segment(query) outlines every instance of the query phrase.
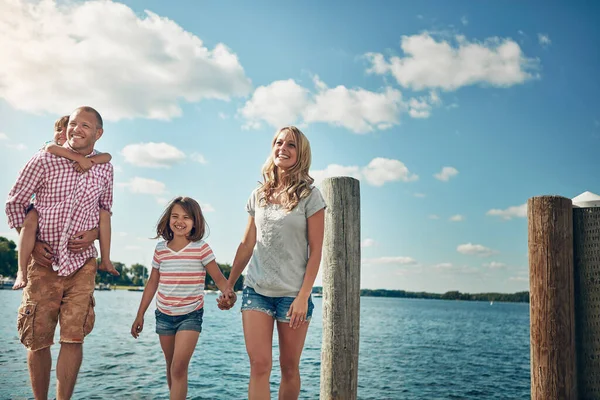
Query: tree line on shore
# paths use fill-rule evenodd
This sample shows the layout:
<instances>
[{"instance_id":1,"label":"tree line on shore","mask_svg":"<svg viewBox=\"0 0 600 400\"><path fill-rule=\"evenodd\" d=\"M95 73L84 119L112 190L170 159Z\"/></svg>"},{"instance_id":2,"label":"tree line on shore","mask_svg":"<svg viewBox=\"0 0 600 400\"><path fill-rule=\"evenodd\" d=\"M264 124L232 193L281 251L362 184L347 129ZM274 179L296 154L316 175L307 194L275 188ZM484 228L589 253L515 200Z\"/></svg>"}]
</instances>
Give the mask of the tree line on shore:
<instances>
[{"instance_id":1,"label":"tree line on shore","mask_svg":"<svg viewBox=\"0 0 600 400\"><path fill-rule=\"evenodd\" d=\"M456 291L449 291L443 294L423 292L413 292L402 290L370 289L361 289L360 296L429 299L474 301L519 302L529 303L529 291L513 293L479 293L473 294ZM149 268L137 262L129 267L120 262L112 262L121 275L116 277L100 270L96 277L96 284L103 284L113 286L143 286L149 275ZM0 235L0 276L15 277L17 272L17 258L16 243ZM205 286L207 290L217 290L214 280L207 274ZM231 264L218 264L226 278L231 271ZM243 276L240 277L233 288L237 291L242 290L243 284ZM322 287L313 287L313 294L322 294Z\"/></svg>"},{"instance_id":2,"label":"tree line on shore","mask_svg":"<svg viewBox=\"0 0 600 400\"><path fill-rule=\"evenodd\" d=\"M527 291L512 293L479 293L473 294L467 293L463 293L459 291L450 291L443 293L413 292L402 290L372 289L360 289L360 296L373 297L390 297L403 298L426 299L452 300L475 301L480 301L517 302L529 303L529 292ZM313 287L313 293L322 294L322 287Z\"/></svg>"}]
</instances>

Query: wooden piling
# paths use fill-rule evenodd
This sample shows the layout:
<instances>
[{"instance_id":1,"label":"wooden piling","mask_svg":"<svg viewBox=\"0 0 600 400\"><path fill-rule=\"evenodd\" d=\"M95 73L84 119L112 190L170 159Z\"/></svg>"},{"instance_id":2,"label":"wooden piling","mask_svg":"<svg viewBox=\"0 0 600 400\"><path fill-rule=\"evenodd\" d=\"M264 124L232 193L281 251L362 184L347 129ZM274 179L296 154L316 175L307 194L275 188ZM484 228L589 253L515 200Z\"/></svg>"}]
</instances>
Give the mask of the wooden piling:
<instances>
[{"instance_id":1,"label":"wooden piling","mask_svg":"<svg viewBox=\"0 0 600 400\"><path fill-rule=\"evenodd\" d=\"M576 400L578 395L577 386L574 307L573 213L571 200L560 196L541 196L528 199L528 241L530 284L530 333L531 355L531 400Z\"/></svg>"},{"instance_id":2,"label":"wooden piling","mask_svg":"<svg viewBox=\"0 0 600 400\"><path fill-rule=\"evenodd\" d=\"M327 205L325 220L325 229L322 260L323 294L323 331L322 338L320 400L353 400L357 398L360 311L360 264L361 260L360 245L360 187L357 179L346 177L326 178L320 187Z\"/></svg>"}]
</instances>

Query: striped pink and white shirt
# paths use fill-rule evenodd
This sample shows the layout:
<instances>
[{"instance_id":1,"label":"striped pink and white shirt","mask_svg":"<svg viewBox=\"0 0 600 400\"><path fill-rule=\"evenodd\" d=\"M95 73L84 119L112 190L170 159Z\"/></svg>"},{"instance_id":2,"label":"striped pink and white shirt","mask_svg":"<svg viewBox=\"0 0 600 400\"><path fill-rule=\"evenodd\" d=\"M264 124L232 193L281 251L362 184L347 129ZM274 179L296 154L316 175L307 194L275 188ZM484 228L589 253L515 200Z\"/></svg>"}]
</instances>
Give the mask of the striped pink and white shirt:
<instances>
[{"instance_id":1,"label":"striped pink and white shirt","mask_svg":"<svg viewBox=\"0 0 600 400\"><path fill-rule=\"evenodd\" d=\"M216 258L206 241L200 240L189 244L178 252L171 250L167 245L167 241L160 241L156 247L151 267L158 269L160 273L158 291L156 299L156 306L158 310L167 315L184 315L202 308L204 304L204 289L206 273L205 266Z\"/></svg>"},{"instance_id":2,"label":"striped pink and white shirt","mask_svg":"<svg viewBox=\"0 0 600 400\"><path fill-rule=\"evenodd\" d=\"M50 245L53 251L53 268L61 276L68 276L83 266L88 259L98 255L96 248L92 245L82 253L72 253L67 249L68 241L75 233L96 228L99 224L99 208L111 211L113 199L113 166L109 163L96 165L84 174L75 171L70 160L53 155L45 151L40 151L34 155L20 172L16 182L9 194L5 209L8 219L8 223L11 228L21 227L33 194L35 194L35 208L39 215L38 239Z\"/></svg>"}]
</instances>

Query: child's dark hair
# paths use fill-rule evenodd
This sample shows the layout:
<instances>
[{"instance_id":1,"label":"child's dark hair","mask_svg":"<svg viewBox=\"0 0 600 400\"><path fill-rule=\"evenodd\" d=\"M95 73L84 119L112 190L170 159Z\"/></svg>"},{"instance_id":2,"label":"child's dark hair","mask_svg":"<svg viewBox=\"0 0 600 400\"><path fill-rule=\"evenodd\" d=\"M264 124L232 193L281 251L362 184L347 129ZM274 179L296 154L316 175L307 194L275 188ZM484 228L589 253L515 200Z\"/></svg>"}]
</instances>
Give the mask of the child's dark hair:
<instances>
[{"instance_id":1,"label":"child's dark hair","mask_svg":"<svg viewBox=\"0 0 600 400\"><path fill-rule=\"evenodd\" d=\"M61 117L55 121L54 128L55 132L56 131L60 129L64 129L67 127L69 118L71 116L67 115L62 117Z\"/></svg>"},{"instance_id":2,"label":"child's dark hair","mask_svg":"<svg viewBox=\"0 0 600 400\"><path fill-rule=\"evenodd\" d=\"M174 234L170 227L170 221L172 210L175 205L180 205L192 219L194 225L188 236L189 241L196 241L201 240L204 236L206 228L206 223L201 208L197 201L189 197L179 196L172 200L167 207L158 221L156 229L157 235L154 239L161 237L167 241L173 240Z\"/></svg>"}]
</instances>

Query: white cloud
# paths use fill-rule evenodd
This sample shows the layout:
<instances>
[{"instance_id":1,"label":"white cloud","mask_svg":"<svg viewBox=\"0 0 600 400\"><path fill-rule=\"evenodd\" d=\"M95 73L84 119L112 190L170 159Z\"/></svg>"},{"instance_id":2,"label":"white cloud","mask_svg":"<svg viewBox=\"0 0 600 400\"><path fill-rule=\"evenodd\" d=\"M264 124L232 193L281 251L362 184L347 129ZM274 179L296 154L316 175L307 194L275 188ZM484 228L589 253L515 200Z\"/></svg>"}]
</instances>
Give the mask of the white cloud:
<instances>
[{"instance_id":1,"label":"white cloud","mask_svg":"<svg viewBox=\"0 0 600 400\"><path fill-rule=\"evenodd\" d=\"M482 245L478 244L466 243L468 244L462 244L457 247L457 251L462 254L470 255L474 255L478 256L487 257L493 254L497 254L497 250L493 250Z\"/></svg>"},{"instance_id":2,"label":"white cloud","mask_svg":"<svg viewBox=\"0 0 600 400\"><path fill-rule=\"evenodd\" d=\"M469 22L467 17L466 16L462 16L461 18L461 22L464 26L468 25Z\"/></svg>"},{"instance_id":3,"label":"white cloud","mask_svg":"<svg viewBox=\"0 0 600 400\"><path fill-rule=\"evenodd\" d=\"M331 164L323 170L316 170L309 172L314 179L317 185L321 183L325 178L339 176L349 176L360 180L364 180L371 185L376 186L381 186L388 182L398 181L409 182L418 180L418 175L411 173L405 165L401 161L392 159L380 158L374 158L366 167L350 166L343 166L335 164Z\"/></svg>"},{"instance_id":4,"label":"white cloud","mask_svg":"<svg viewBox=\"0 0 600 400\"><path fill-rule=\"evenodd\" d=\"M190 159L201 164L207 164L208 162L204 156L202 154L198 153L193 153L190 155Z\"/></svg>"},{"instance_id":5,"label":"white cloud","mask_svg":"<svg viewBox=\"0 0 600 400\"><path fill-rule=\"evenodd\" d=\"M0 140L9 140L9 138L7 134L0 132Z\"/></svg>"},{"instance_id":6,"label":"white cloud","mask_svg":"<svg viewBox=\"0 0 600 400\"><path fill-rule=\"evenodd\" d=\"M364 262L365 264L374 265L413 265L417 263L413 258L409 257L396 256L394 257L382 257L369 259L365 259Z\"/></svg>"},{"instance_id":7,"label":"white cloud","mask_svg":"<svg viewBox=\"0 0 600 400\"><path fill-rule=\"evenodd\" d=\"M549 46L552 43L551 40L547 34L544 34L538 33L538 41L541 46L545 48Z\"/></svg>"},{"instance_id":8,"label":"white cloud","mask_svg":"<svg viewBox=\"0 0 600 400\"><path fill-rule=\"evenodd\" d=\"M486 215L493 216L497 216L503 218L501 219L509 220L513 218L527 218L527 203L521 205L517 206L512 206L504 210L500 209L492 209L487 212Z\"/></svg>"},{"instance_id":9,"label":"white cloud","mask_svg":"<svg viewBox=\"0 0 600 400\"><path fill-rule=\"evenodd\" d=\"M218 43L211 49L207 48L199 37L185 30L173 21L147 10L140 16L126 5L110 1L68 2L13 0L3 3L0 19L0 47L3 51L0 66L0 96L14 108L34 113L48 112L61 115L82 104L92 105L108 120L141 117L155 119L169 119L181 115L180 102L197 102L203 99L229 100L232 96L246 96L252 87L236 54L222 43Z\"/></svg>"},{"instance_id":10,"label":"white cloud","mask_svg":"<svg viewBox=\"0 0 600 400\"><path fill-rule=\"evenodd\" d=\"M443 167L440 173L435 174L434 177L439 180L445 182L449 181L452 177L456 176L459 172L456 168L452 167Z\"/></svg>"},{"instance_id":11,"label":"white cloud","mask_svg":"<svg viewBox=\"0 0 600 400\"><path fill-rule=\"evenodd\" d=\"M166 187L164 183L151 179L144 178L138 177L133 177L129 182L123 183L117 183L117 186L126 188L132 193L159 195L166 193Z\"/></svg>"},{"instance_id":12,"label":"white cloud","mask_svg":"<svg viewBox=\"0 0 600 400\"><path fill-rule=\"evenodd\" d=\"M455 90L461 87L478 84L484 84L499 87L507 87L524 82L537 76L538 60L525 57L519 45L514 40L491 37L482 42L470 41L462 35L455 35L455 44L443 39L437 41L428 31L421 34L401 37L401 47L405 57L394 56L387 61L382 53L369 53L365 55L371 65L367 72L378 74L391 73L402 87L418 90L438 88L448 91Z\"/></svg>"},{"instance_id":13,"label":"white cloud","mask_svg":"<svg viewBox=\"0 0 600 400\"><path fill-rule=\"evenodd\" d=\"M18 151L22 151L27 149L27 147L25 144L21 143L10 143L6 144L6 147L14 149Z\"/></svg>"},{"instance_id":14,"label":"white cloud","mask_svg":"<svg viewBox=\"0 0 600 400\"><path fill-rule=\"evenodd\" d=\"M377 93L360 88L348 88L342 85L331 89L315 75L313 82L315 88L314 93L292 80L276 81L266 86L258 87L250 99L238 111L238 115L245 119L244 129L259 129L264 122L276 128L291 124L325 123L345 128L355 133L365 133L386 129L399 124L401 114L405 113L414 118L428 118L433 107L442 103L439 97L434 91L428 95L403 101L401 91L387 86Z\"/></svg>"},{"instance_id":15,"label":"white cloud","mask_svg":"<svg viewBox=\"0 0 600 400\"><path fill-rule=\"evenodd\" d=\"M215 212L215 210L213 206L212 205L207 203L204 203L200 205L203 212Z\"/></svg>"},{"instance_id":16,"label":"white cloud","mask_svg":"<svg viewBox=\"0 0 600 400\"><path fill-rule=\"evenodd\" d=\"M377 243L374 239L368 238L367 238L363 240L361 244L361 247L366 248L375 246Z\"/></svg>"},{"instance_id":17,"label":"white cloud","mask_svg":"<svg viewBox=\"0 0 600 400\"><path fill-rule=\"evenodd\" d=\"M361 174L359 166L345 166L334 164L330 164L323 170L316 170L310 171L310 175L314 178L316 185L319 185L325 178L341 176L347 176L355 178L361 180Z\"/></svg>"},{"instance_id":18,"label":"white cloud","mask_svg":"<svg viewBox=\"0 0 600 400\"><path fill-rule=\"evenodd\" d=\"M349 89L342 85L329 89L316 77L316 85L319 89L313 100L304 111L304 122L322 122L346 128L356 133L364 133L386 129L399 123L399 115L405 108L400 91L388 87L382 92L372 92L361 88L355 89Z\"/></svg>"},{"instance_id":19,"label":"white cloud","mask_svg":"<svg viewBox=\"0 0 600 400\"><path fill-rule=\"evenodd\" d=\"M229 117L226 113L220 112L219 111L218 116L219 118L224 120L229 118Z\"/></svg>"},{"instance_id":20,"label":"white cloud","mask_svg":"<svg viewBox=\"0 0 600 400\"><path fill-rule=\"evenodd\" d=\"M181 162L186 156L182 151L171 145L166 143L158 143L150 142L146 143L132 144L125 146L121 152L125 159L125 161L131 164L142 167L159 168L168 168L177 163Z\"/></svg>"},{"instance_id":21,"label":"white cloud","mask_svg":"<svg viewBox=\"0 0 600 400\"><path fill-rule=\"evenodd\" d=\"M509 279L510 281L519 282L529 282L529 277L527 276L518 276L514 277L510 277Z\"/></svg>"},{"instance_id":22,"label":"white cloud","mask_svg":"<svg viewBox=\"0 0 600 400\"><path fill-rule=\"evenodd\" d=\"M459 222L464 221L465 217L462 215L458 214L450 217L449 220L453 222Z\"/></svg>"},{"instance_id":23,"label":"white cloud","mask_svg":"<svg viewBox=\"0 0 600 400\"><path fill-rule=\"evenodd\" d=\"M309 96L308 90L298 84L292 79L272 82L270 85L257 87L252 96L238 112L246 121L244 127L257 129L261 127L261 121L265 121L270 125L276 128L296 123L300 115L309 104L308 96Z\"/></svg>"},{"instance_id":24,"label":"white cloud","mask_svg":"<svg viewBox=\"0 0 600 400\"><path fill-rule=\"evenodd\" d=\"M451 263L445 262L447 263L441 263L434 265L434 268L437 269L449 269L453 267L453 264Z\"/></svg>"},{"instance_id":25,"label":"white cloud","mask_svg":"<svg viewBox=\"0 0 600 400\"><path fill-rule=\"evenodd\" d=\"M499 262L491 261L493 262L483 264L484 267L492 269L500 269L506 267L506 264Z\"/></svg>"},{"instance_id":26,"label":"white cloud","mask_svg":"<svg viewBox=\"0 0 600 400\"><path fill-rule=\"evenodd\" d=\"M440 217L438 215L432 214L428 216L429 219L436 220L440 219Z\"/></svg>"},{"instance_id":27,"label":"white cloud","mask_svg":"<svg viewBox=\"0 0 600 400\"><path fill-rule=\"evenodd\" d=\"M392 159L380 158L375 158L364 168L362 169L362 173L368 183L375 186L382 186L385 182L398 181L409 182L418 180L418 175L410 173L407 167L401 161Z\"/></svg>"}]
</instances>

